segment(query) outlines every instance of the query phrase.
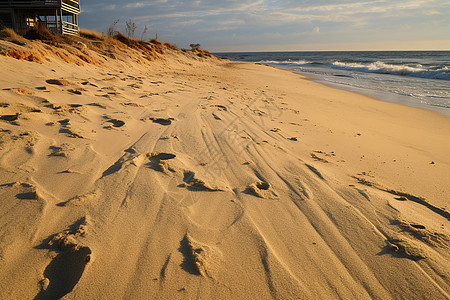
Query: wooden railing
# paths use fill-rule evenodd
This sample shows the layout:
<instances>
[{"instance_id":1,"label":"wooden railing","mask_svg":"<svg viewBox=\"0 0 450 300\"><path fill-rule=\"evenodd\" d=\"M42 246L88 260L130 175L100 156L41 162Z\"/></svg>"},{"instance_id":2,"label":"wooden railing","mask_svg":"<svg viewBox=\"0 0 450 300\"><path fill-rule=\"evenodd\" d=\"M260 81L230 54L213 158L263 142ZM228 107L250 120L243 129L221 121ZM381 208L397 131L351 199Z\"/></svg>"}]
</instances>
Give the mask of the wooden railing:
<instances>
[{"instance_id":1,"label":"wooden railing","mask_svg":"<svg viewBox=\"0 0 450 300\"><path fill-rule=\"evenodd\" d=\"M61 0L63 8L65 6L66 6L70 8L75 8L79 14L80 10L80 1L78 0Z\"/></svg>"},{"instance_id":2,"label":"wooden railing","mask_svg":"<svg viewBox=\"0 0 450 300\"><path fill-rule=\"evenodd\" d=\"M61 23L63 23L62 30L62 34L77 35L79 31L79 29L78 25L64 21Z\"/></svg>"},{"instance_id":3,"label":"wooden railing","mask_svg":"<svg viewBox=\"0 0 450 300\"><path fill-rule=\"evenodd\" d=\"M71 13L76 14L80 13L80 9L79 4L74 4L74 5L66 3L71 1L67 0L63 0L63 2L61 4L61 8Z\"/></svg>"},{"instance_id":4,"label":"wooden railing","mask_svg":"<svg viewBox=\"0 0 450 300\"><path fill-rule=\"evenodd\" d=\"M57 21L40 21L38 26L42 26L47 28L54 33L60 33L64 34L77 35L79 32L79 26L75 24L66 21L62 21L62 26L59 20ZM26 26L22 28L24 32L28 30L31 26L30 24L26 24Z\"/></svg>"}]
</instances>

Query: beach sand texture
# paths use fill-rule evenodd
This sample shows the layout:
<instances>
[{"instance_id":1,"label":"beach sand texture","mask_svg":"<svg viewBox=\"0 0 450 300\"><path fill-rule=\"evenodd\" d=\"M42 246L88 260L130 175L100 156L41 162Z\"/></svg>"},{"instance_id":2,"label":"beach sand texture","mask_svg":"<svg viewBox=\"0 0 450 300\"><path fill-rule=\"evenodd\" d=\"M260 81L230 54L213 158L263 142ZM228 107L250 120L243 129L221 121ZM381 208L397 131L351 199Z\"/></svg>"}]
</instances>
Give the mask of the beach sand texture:
<instances>
[{"instance_id":1,"label":"beach sand texture","mask_svg":"<svg viewBox=\"0 0 450 300\"><path fill-rule=\"evenodd\" d=\"M433 112L380 101L362 95L327 87L294 73L267 66L200 57L195 54L168 49L151 62L145 60L140 52L132 49L107 55L84 49L91 57L89 63L69 51L35 41L22 45L0 40L2 52L18 49L24 53L42 53L35 59L0 56L0 298L5 299L244 299L419 299L450 299L450 206L450 119Z\"/></svg>"}]
</instances>

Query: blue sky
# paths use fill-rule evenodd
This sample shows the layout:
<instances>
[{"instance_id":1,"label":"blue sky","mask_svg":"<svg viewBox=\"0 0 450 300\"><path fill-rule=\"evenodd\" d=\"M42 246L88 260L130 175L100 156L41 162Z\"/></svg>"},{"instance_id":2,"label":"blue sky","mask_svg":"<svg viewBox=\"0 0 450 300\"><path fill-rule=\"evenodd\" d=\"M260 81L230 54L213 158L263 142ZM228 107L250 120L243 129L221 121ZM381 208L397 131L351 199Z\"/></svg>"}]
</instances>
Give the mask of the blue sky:
<instances>
[{"instance_id":1,"label":"blue sky","mask_svg":"<svg viewBox=\"0 0 450 300\"><path fill-rule=\"evenodd\" d=\"M81 0L82 10L80 17L80 26L102 32L116 19L120 19L118 28L123 29L126 20L131 19L138 25L136 37L140 38L144 25L148 27L148 33L144 38L153 38L156 31L160 40L185 48L192 43L200 43L202 47L211 51L261 51L306 50L450 50L450 0L368 0L364 1L338 0L189 0L141 0L134 1L112 0Z\"/></svg>"}]
</instances>

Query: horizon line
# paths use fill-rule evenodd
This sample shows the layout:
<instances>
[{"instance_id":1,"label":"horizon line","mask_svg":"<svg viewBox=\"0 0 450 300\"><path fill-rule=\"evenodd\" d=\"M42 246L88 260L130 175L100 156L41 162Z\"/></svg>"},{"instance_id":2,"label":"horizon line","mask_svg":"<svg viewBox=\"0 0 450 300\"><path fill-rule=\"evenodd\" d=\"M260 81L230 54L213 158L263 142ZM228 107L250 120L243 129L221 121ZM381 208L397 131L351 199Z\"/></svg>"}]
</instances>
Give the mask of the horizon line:
<instances>
[{"instance_id":1,"label":"horizon line","mask_svg":"<svg viewBox=\"0 0 450 300\"><path fill-rule=\"evenodd\" d=\"M272 50L264 51L260 50L256 51L237 51L233 50L229 51L222 51L210 50L211 53L253 53L274 52L439 52L450 52L450 49L445 50L441 49L425 50L394 50L390 49L392 50Z\"/></svg>"}]
</instances>

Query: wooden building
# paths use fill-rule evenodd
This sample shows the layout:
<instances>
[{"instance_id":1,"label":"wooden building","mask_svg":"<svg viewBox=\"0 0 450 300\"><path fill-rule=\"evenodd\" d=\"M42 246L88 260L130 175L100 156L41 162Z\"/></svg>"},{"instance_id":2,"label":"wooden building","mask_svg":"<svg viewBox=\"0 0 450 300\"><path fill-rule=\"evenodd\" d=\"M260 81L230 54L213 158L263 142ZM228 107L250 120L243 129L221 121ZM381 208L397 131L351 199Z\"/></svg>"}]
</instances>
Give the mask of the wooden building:
<instances>
[{"instance_id":1,"label":"wooden building","mask_svg":"<svg viewBox=\"0 0 450 300\"><path fill-rule=\"evenodd\" d=\"M78 16L80 12L80 0L0 0L0 26L12 28L19 33L23 34L28 30L34 27L43 26L49 28L53 33L70 34L78 34L79 30L78 23Z\"/></svg>"}]
</instances>

